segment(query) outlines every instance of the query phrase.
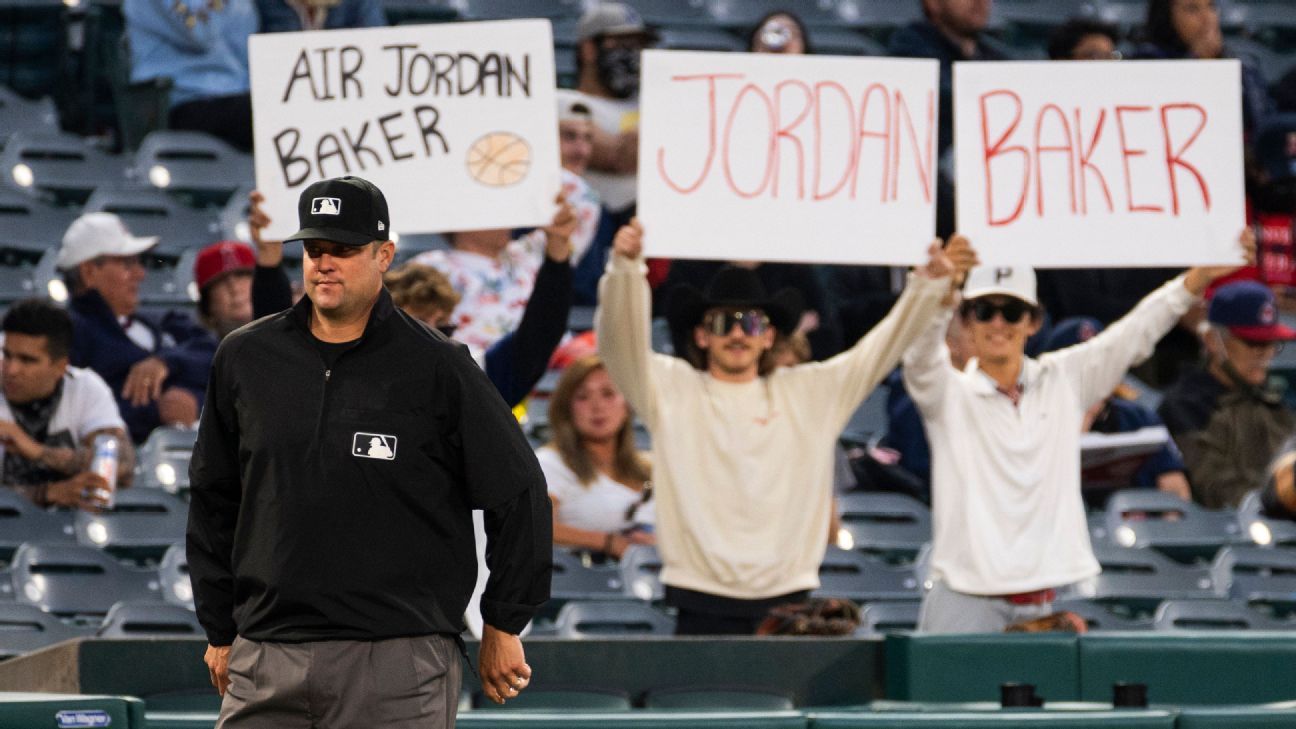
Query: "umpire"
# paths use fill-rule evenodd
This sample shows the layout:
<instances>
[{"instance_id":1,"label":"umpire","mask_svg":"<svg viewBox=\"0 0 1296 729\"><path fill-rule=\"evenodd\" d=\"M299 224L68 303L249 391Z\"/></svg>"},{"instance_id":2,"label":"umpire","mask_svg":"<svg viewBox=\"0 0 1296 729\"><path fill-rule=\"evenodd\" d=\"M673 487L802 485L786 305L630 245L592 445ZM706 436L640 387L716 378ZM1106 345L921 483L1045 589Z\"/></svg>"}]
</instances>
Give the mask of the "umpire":
<instances>
[{"instance_id":1,"label":"umpire","mask_svg":"<svg viewBox=\"0 0 1296 729\"><path fill-rule=\"evenodd\" d=\"M485 624L479 666L485 695L498 703L518 695L532 677L518 635L548 595L551 564L551 516L542 471L507 406L464 349L396 308L381 281L395 254L386 202L378 188L358 177L344 177L315 183L303 190L298 207L301 230L286 240L302 240L305 296L296 306L238 329L217 350L190 471L192 488L187 543L197 614L210 640L205 659L223 700L218 728L453 727L460 689L459 632L477 572L471 510L484 509L491 575L480 607Z\"/></svg>"}]
</instances>

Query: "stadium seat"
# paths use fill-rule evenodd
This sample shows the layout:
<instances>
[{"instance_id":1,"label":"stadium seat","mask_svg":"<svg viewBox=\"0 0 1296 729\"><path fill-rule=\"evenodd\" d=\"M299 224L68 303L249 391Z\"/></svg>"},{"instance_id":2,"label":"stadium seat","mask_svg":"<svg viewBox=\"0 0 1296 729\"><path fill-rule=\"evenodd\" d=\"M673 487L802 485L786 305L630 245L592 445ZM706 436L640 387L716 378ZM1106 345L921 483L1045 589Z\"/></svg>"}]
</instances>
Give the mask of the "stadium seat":
<instances>
[{"instance_id":1,"label":"stadium seat","mask_svg":"<svg viewBox=\"0 0 1296 729\"><path fill-rule=\"evenodd\" d=\"M183 607L153 602L119 602L110 608L98 633L98 637L115 637L119 638L136 637L203 637L205 633L194 612Z\"/></svg>"},{"instance_id":2,"label":"stadium seat","mask_svg":"<svg viewBox=\"0 0 1296 729\"><path fill-rule=\"evenodd\" d=\"M1067 611L1075 613L1085 621L1089 631L1116 631L1147 630L1152 628L1152 623L1150 619L1134 619L1117 614L1103 604L1096 601L1081 599L1065 599L1053 602L1053 609L1058 612Z\"/></svg>"},{"instance_id":3,"label":"stadium seat","mask_svg":"<svg viewBox=\"0 0 1296 729\"><path fill-rule=\"evenodd\" d=\"M580 556L563 548L555 547L553 551L553 569L549 601L541 610L541 618L553 618L565 603L572 601L613 601L626 602L630 600L625 591L621 570L615 565L586 566Z\"/></svg>"},{"instance_id":4,"label":"stadium seat","mask_svg":"<svg viewBox=\"0 0 1296 729\"><path fill-rule=\"evenodd\" d=\"M753 28L760 19L771 12L793 10L806 26L838 25L841 21L834 6L828 4L807 2L790 4L783 0L710 0L707 4L708 12L717 23L729 28L745 32Z\"/></svg>"},{"instance_id":5,"label":"stadium seat","mask_svg":"<svg viewBox=\"0 0 1296 729\"><path fill-rule=\"evenodd\" d=\"M41 132L56 128L58 122L56 110L50 98L44 97L34 101L24 98L6 86L0 84L0 149L13 133L22 131L31 132Z\"/></svg>"},{"instance_id":6,"label":"stadium seat","mask_svg":"<svg viewBox=\"0 0 1296 729\"><path fill-rule=\"evenodd\" d=\"M252 156L237 151L221 140L204 133L188 131L161 130L149 133L141 143L128 170L128 176L138 184L151 186L164 191L182 193L198 206L223 205L236 190L254 184Z\"/></svg>"},{"instance_id":7,"label":"stadium seat","mask_svg":"<svg viewBox=\"0 0 1296 729\"><path fill-rule=\"evenodd\" d=\"M919 621L921 602L916 600L903 601L870 602L861 606L861 624L855 635L860 636L882 635L889 633L916 630Z\"/></svg>"},{"instance_id":8,"label":"stadium seat","mask_svg":"<svg viewBox=\"0 0 1296 729\"><path fill-rule=\"evenodd\" d=\"M1264 606L1278 616L1284 616L1296 611L1296 549L1269 549L1241 545L1226 547L1220 551L1212 567L1213 583L1222 597L1229 597L1256 606Z\"/></svg>"},{"instance_id":9,"label":"stadium seat","mask_svg":"<svg viewBox=\"0 0 1296 729\"><path fill-rule=\"evenodd\" d=\"M742 41L732 35L716 29L693 27L663 27L656 48L670 50L684 50L726 52L738 52L747 50Z\"/></svg>"},{"instance_id":10,"label":"stadium seat","mask_svg":"<svg viewBox=\"0 0 1296 729\"><path fill-rule=\"evenodd\" d=\"M37 506L21 495L8 488L0 488L0 563L10 562L17 549L26 542L73 543L75 539L72 515L65 511L48 511Z\"/></svg>"},{"instance_id":11,"label":"stadium seat","mask_svg":"<svg viewBox=\"0 0 1296 729\"><path fill-rule=\"evenodd\" d=\"M465 20L482 20L528 18L559 18L580 16L582 9L581 0L455 0L453 5L458 8L460 16Z\"/></svg>"},{"instance_id":12,"label":"stadium seat","mask_svg":"<svg viewBox=\"0 0 1296 729\"><path fill-rule=\"evenodd\" d=\"M157 572L153 570L139 570L121 565L105 552L87 546L72 544L27 543L16 552L12 566L12 576L16 599L62 616L103 616L116 602L160 600Z\"/></svg>"},{"instance_id":13,"label":"stadium seat","mask_svg":"<svg viewBox=\"0 0 1296 729\"><path fill-rule=\"evenodd\" d=\"M480 691L473 695L473 710L592 712L619 712L632 710L630 698L624 691L602 690L585 687L579 688L532 687L502 705L489 701Z\"/></svg>"},{"instance_id":14,"label":"stadium seat","mask_svg":"<svg viewBox=\"0 0 1296 729\"><path fill-rule=\"evenodd\" d=\"M664 598L664 589L660 579L662 561L656 547L648 545L631 545L623 554L619 562L622 581L628 594L638 600L657 602Z\"/></svg>"},{"instance_id":15,"label":"stadium seat","mask_svg":"<svg viewBox=\"0 0 1296 729\"><path fill-rule=\"evenodd\" d=\"M887 55L885 47L875 40L848 29L841 28L821 27L810 31L810 36L813 52L818 55L867 56L883 57Z\"/></svg>"},{"instance_id":16,"label":"stadium seat","mask_svg":"<svg viewBox=\"0 0 1296 729\"><path fill-rule=\"evenodd\" d=\"M903 494L859 491L853 491L838 496L838 506L843 530L849 533L853 550L883 557L889 560L899 558L911 561L923 544L931 540L931 514L927 506L917 500Z\"/></svg>"},{"instance_id":17,"label":"stadium seat","mask_svg":"<svg viewBox=\"0 0 1296 729\"><path fill-rule=\"evenodd\" d=\"M188 467L197 435L196 429L174 426L161 426L153 430L137 451L136 479L133 488L158 488L172 494L184 495L189 489Z\"/></svg>"},{"instance_id":18,"label":"stadium seat","mask_svg":"<svg viewBox=\"0 0 1296 729\"><path fill-rule=\"evenodd\" d=\"M0 85L6 86L25 97L33 99L53 95L57 92L66 72L68 25L68 7L62 0L1 0L0 5Z\"/></svg>"},{"instance_id":19,"label":"stadium seat","mask_svg":"<svg viewBox=\"0 0 1296 729\"><path fill-rule=\"evenodd\" d=\"M38 253L60 246L63 234L76 216L74 211L54 205L9 187L0 187L0 246Z\"/></svg>"},{"instance_id":20,"label":"stadium seat","mask_svg":"<svg viewBox=\"0 0 1296 729\"><path fill-rule=\"evenodd\" d=\"M1271 519L1263 515L1259 490L1251 490L1245 494L1238 506L1236 515L1240 531L1248 536L1252 542L1260 546L1296 546L1296 521L1279 519Z\"/></svg>"},{"instance_id":21,"label":"stadium seat","mask_svg":"<svg viewBox=\"0 0 1296 729\"><path fill-rule=\"evenodd\" d=\"M1166 600L1158 608L1154 618L1154 629L1161 630L1274 630L1286 627L1238 602L1225 599L1200 600ZM1295 625L1287 627L1296 629Z\"/></svg>"},{"instance_id":22,"label":"stadium seat","mask_svg":"<svg viewBox=\"0 0 1296 729\"><path fill-rule=\"evenodd\" d=\"M1094 544L1095 555L1102 568L1102 573L1082 581L1063 591L1060 597L1090 599L1128 609L1134 614L1152 613L1163 599L1209 599L1215 596L1214 588L1208 571L1186 567L1153 550Z\"/></svg>"},{"instance_id":23,"label":"stadium seat","mask_svg":"<svg viewBox=\"0 0 1296 729\"><path fill-rule=\"evenodd\" d=\"M1152 489L1129 489L1113 493L1108 500L1105 513L1108 539L1112 544L1124 547L1151 547L1183 563L1209 561L1222 546L1245 541L1233 511L1211 511L1167 493Z\"/></svg>"},{"instance_id":24,"label":"stadium seat","mask_svg":"<svg viewBox=\"0 0 1296 729\"><path fill-rule=\"evenodd\" d=\"M54 616L33 605L0 602L0 659L6 658L43 648L68 639L88 635L88 631L80 630L64 623Z\"/></svg>"},{"instance_id":25,"label":"stadium seat","mask_svg":"<svg viewBox=\"0 0 1296 729\"><path fill-rule=\"evenodd\" d=\"M712 710L733 711L783 711L795 709L792 697L785 694L739 687L722 687L688 686L655 689L647 692L644 698L644 708L652 710L683 710L706 711Z\"/></svg>"},{"instance_id":26,"label":"stadium seat","mask_svg":"<svg viewBox=\"0 0 1296 729\"><path fill-rule=\"evenodd\" d=\"M1103 22L1115 25L1124 34L1128 35L1142 27L1147 15L1147 5L1146 0L1091 0L1084 5L1086 15Z\"/></svg>"},{"instance_id":27,"label":"stadium seat","mask_svg":"<svg viewBox=\"0 0 1296 729\"><path fill-rule=\"evenodd\" d=\"M880 39L884 39L898 28L923 19L922 9L920 3L898 2L880 3L875 0L837 0L837 11L839 22L844 26L868 31Z\"/></svg>"},{"instance_id":28,"label":"stadium seat","mask_svg":"<svg viewBox=\"0 0 1296 729\"><path fill-rule=\"evenodd\" d=\"M435 250L450 250L450 244L448 238L441 234L405 234L393 239L397 242L396 264L403 263L423 253Z\"/></svg>"},{"instance_id":29,"label":"stadium seat","mask_svg":"<svg viewBox=\"0 0 1296 729\"><path fill-rule=\"evenodd\" d=\"M920 597L919 583L912 568L893 566L858 552L847 551L834 546L829 547L819 569L820 587L812 593L817 597L838 597L860 602L895 600L912 600Z\"/></svg>"},{"instance_id":30,"label":"stadium seat","mask_svg":"<svg viewBox=\"0 0 1296 729\"><path fill-rule=\"evenodd\" d=\"M640 12L646 23L652 26L659 26L667 24L675 26L710 27L714 25L714 21L708 12L706 0L635 0L634 7Z\"/></svg>"},{"instance_id":31,"label":"stadium seat","mask_svg":"<svg viewBox=\"0 0 1296 729\"><path fill-rule=\"evenodd\" d=\"M106 551L121 559L156 563L171 545L185 538L187 523L187 504L177 496L158 489L140 488L128 488L117 492L113 508L99 512L77 511L75 515L76 536L79 543Z\"/></svg>"},{"instance_id":32,"label":"stadium seat","mask_svg":"<svg viewBox=\"0 0 1296 729\"><path fill-rule=\"evenodd\" d=\"M168 548L158 566L158 576L163 599L168 603L194 610L194 599L187 561L186 547L182 541Z\"/></svg>"},{"instance_id":33,"label":"stadium seat","mask_svg":"<svg viewBox=\"0 0 1296 729\"><path fill-rule=\"evenodd\" d=\"M632 602L575 601L564 604L557 616L555 623L559 635L566 638L603 638L611 635L628 636L668 636L673 634L675 625L672 618L644 603Z\"/></svg>"},{"instance_id":34,"label":"stadium seat","mask_svg":"<svg viewBox=\"0 0 1296 729\"><path fill-rule=\"evenodd\" d=\"M139 236L158 236L160 240L155 252L176 255L187 248L201 248L219 239L221 230L217 213L197 210L177 202L161 191L119 183L112 185L103 185L96 188L85 204L84 212L103 211L113 213L120 217L132 234Z\"/></svg>"},{"instance_id":35,"label":"stadium seat","mask_svg":"<svg viewBox=\"0 0 1296 729\"><path fill-rule=\"evenodd\" d=\"M249 195L254 187L248 186L234 191L218 214L220 237L224 239L231 239L251 243L251 232L247 221L250 211Z\"/></svg>"},{"instance_id":36,"label":"stadium seat","mask_svg":"<svg viewBox=\"0 0 1296 729\"><path fill-rule=\"evenodd\" d=\"M55 132L19 132L11 136L0 154L0 171L6 184L31 194L47 193L61 204L84 204L94 189L101 186L121 184L125 178L125 162L120 158L107 154L81 138Z\"/></svg>"}]
</instances>

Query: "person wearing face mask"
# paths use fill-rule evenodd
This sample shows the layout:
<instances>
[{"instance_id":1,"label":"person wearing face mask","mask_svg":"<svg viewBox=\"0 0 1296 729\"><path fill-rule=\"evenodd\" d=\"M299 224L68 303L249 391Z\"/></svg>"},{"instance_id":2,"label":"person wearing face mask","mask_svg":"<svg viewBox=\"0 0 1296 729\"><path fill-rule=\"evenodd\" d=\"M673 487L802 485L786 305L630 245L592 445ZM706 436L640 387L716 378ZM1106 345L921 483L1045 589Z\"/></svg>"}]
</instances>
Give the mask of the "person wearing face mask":
<instances>
[{"instance_id":1,"label":"person wearing face mask","mask_svg":"<svg viewBox=\"0 0 1296 729\"><path fill-rule=\"evenodd\" d=\"M1237 267L1195 267L1150 294L1122 319L1081 344L1034 358L1026 356L1026 341L1042 324L1034 271L1025 267L983 266L970 271L960 306L936 317L903 358L904 384L921 414L931 447L933 520L930 584L920 609L919 631L930 633L999 632L1014 623L1050 614L1056 589L1100 573L1090 542L1080 487L1080 438L1086 411L1112 394L1130 366L1149 355L1154 345L1200 297L1212 281ZM944 339L949 318L962 317L975 354L961 370L954 368ZM1247 231L1240 239L1245 258L1254 258L1254 239ZM949 248L966 244L966 239L956 235Z\"/></svg>"},{"instance_id":2,"label":"person wearing face mask","mask_svg":"<svg viewBox=\"0 0 1296 729\"><path fill-rule=\"evenodd\" d=\"M584 94L594 122L593 151L586 176L609 210L624 222L635 202L638 152L640 53L656 41L656 33L646 26L640 14L631 7L621 3L600 3L587 12L579 21L577 55L578 90Z\"/></svg>"},{"instance_id":3,"label":"person wearing face mask","mask_svg":"<svg viewBox=\"0 0 1296 729\"><path fill-rule=\"evenodd\" d=\"M1274 295L1265 285L1251 281L1236 281L1219 287L1210 301L1204 335L1207 358L1205 367L1189 372L1167 391L1159 412L1184 455L1195 500L1210 508L1236 507L1244 493L1263 481L1267 467L1284 440L1296 429L1296 417L1282 401L1282 392L1269 377L1273 359L1287 341L1296 340L1296 330L1279 323Z\"/></svg>"}]
</instances>

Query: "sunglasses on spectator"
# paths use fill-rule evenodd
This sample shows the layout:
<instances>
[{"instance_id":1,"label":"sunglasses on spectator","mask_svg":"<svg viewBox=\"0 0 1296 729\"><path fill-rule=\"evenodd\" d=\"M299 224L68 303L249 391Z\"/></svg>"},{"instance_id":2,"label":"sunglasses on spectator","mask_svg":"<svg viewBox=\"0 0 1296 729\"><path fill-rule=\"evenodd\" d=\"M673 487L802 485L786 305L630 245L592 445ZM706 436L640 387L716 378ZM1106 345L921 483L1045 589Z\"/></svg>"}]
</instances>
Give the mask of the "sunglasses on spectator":
<instances>
[{"instance_id":1,"label":"sunglasses on spectator","mask_svg":"<svg viewBox=\"0 0 1296 729\"><path fill-rule=\"evenodd\" d=\"M1004 302L995 302L984 299L977 299L965 305L978 322L990 322L996 314L1000 314L1007 324L1015 324L1021 321L1025 316L1033 311L1033 307L1022 301L1015 299L1010 299Z\"/></svg>"},{"instance_id":2,"label":"sunglasses on spectator","mask_svg":"<svg viewBox=\"0 0 1296 729\"><path fill-rule=\"evenodd\" d=\"M706 317L705 326L712 335L719 336L727 335L735 325L739 326L743 334L749 336L756 336L764 333L770 329L770 321L764 312L758 309L747 310L722 310L710 312Z\"/></svg>"}]
</instances>

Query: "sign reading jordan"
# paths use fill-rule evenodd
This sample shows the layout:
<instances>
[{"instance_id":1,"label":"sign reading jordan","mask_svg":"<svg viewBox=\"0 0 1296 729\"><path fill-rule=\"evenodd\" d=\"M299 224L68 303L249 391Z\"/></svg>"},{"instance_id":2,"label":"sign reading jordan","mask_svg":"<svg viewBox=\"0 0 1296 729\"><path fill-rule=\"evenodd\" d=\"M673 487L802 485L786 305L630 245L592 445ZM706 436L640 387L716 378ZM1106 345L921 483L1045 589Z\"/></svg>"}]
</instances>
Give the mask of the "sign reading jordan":
<instances>
[{"instance_id":1,"label":"sign reading jordan","mask_svg":"<svg viewBox=\"0 0 1296 729\"><path fill-rule=\"evenodd\" d=\"M646 254L656 257L844 263L913 264L921 262L934 234L937 163L938 63L927 59L840 58L790 55L649 51L644 54L638 177L639 215L646 228Z\"/></svg>"},{"instance_id":2,"label":"sign reading jordan","mask_svg":"<svg viewBox=\"0 0 1296 729\"><path fill-rule=\"evenodd\" d=\"M266 235L273 240L296 230L296 205L301 188L321 179L352 174L370 180L385 193L396 233L414 233L535 226L549 222L560 186L552 32L547 20L508 21L253 35L249 42L257 188L264 193L273 223Z\"/></svg>"}]
</instances>

